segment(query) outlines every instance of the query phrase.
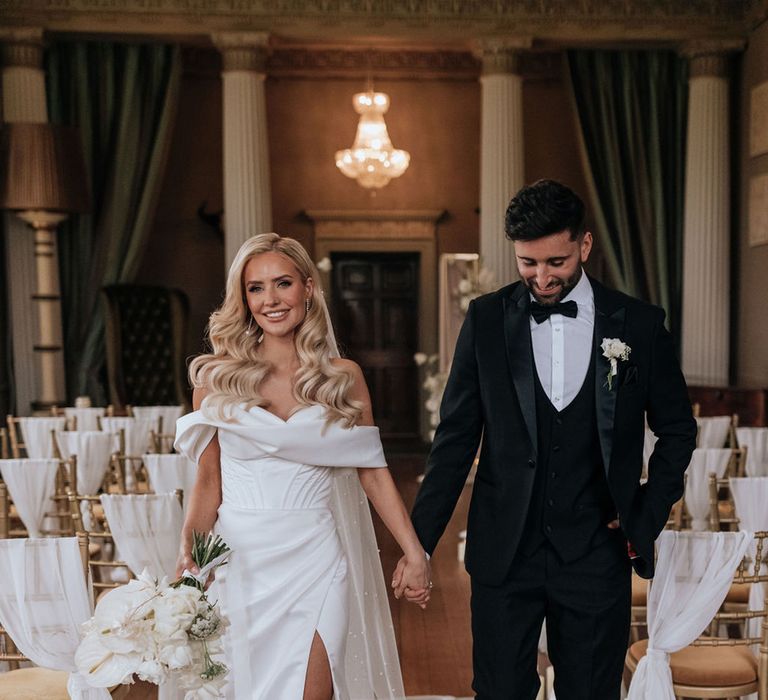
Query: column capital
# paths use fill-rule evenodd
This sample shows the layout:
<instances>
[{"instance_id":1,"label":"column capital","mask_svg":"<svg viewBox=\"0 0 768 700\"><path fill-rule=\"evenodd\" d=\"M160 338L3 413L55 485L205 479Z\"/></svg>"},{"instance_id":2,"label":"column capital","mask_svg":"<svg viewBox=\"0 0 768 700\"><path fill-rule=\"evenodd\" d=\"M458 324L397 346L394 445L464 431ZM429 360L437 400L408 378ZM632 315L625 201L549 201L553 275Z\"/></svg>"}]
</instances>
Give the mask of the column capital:
<instances>
[{"instance_id":1,"label":"column capital","mask_svg":"<svg viewBox=\"0 0 768 700\"><path fill-rule=\"evenodd\" d=\"M269 32L222 32L212 34L213 42L223 56L223 71L250 71L264 74L266 70L266 62L269 52Z\"/></svg>"},{"instance_id":2,"label":"column capital","mask_svg":"<svg viewBox=\"0 0 768 700\"><path fill-rule=\"evenodd\" d=\"M532 48L532 37L506 37L504 38L488 38L477 41L473 52L482 62L482 75L501 74L517 74L519 70L519 55L521 51Z\"/></svg>"},{"instance_id":3,"label":"column capital","mask_svg":"<svg viewBox=\"0 0 768 700\"><path fill-rule=\"evenodd\" d=\"M0 28L1 60L2 66L6 68L15 67L41 69L43 64L44 33L42 28L21 27L13 28Z\"/></svg>"},{"instance_id":4,"label":"column capital","mask_svg":"<svg viewBox=\"0 0 768 700\"><path fill-rule=\"evenodd\" d=\"M704 77L718 77L725 78L729 77L729 54L744 50L745 42L739 39L730 40L693 40L682 45L680 51L682 55L688 58L690 63L689 78Z\"/></svg>"}]
</instances>

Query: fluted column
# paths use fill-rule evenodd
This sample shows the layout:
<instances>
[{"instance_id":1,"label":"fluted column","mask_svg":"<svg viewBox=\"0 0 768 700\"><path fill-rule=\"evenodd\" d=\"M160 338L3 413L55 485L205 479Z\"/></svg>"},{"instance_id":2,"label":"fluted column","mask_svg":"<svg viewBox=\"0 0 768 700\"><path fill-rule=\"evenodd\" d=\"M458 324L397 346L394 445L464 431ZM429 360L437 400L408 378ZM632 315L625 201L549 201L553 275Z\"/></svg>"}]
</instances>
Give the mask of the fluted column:
<instances>
[{"instance_id":1,"label":"fluted column","mask_svg":"<svg viewBox=\"0 0 768 700\"><path fill-rule=\"evenodd\" d=\"M241 244L248 238L256 234L271 231L272 225L269 161L264 81L266 73L268 34L259 32L214 34L213 39L223 56L224 220L225 243L225 263L228 267Z\"/></svg>"},{"instance_id":2,"label":"fluted column","mask_svg":"<svg viewBox=\"0 0 768 700\"><path fill-rule=\"evenodd\" d=\"M524 151L523 134L522 79L517 70L518 50L530 45L530 40L484 41L479 50L482 61L481 89L482 93L480 201L480 253L483 265L493 271L498 285L508 284L518 278L512 243L505 238L504 231L505 212L511 198L524 184Z\"/></svg>"},{"instance_id":3,"label":"fluted column","mask_svg":"<svg viewBox=\"0 0 768 700\"><path fill-rule=\"evenodd\" d=\"M16 400L16 412L23 415L29 413L34 405L57 403L65 402L65 374L62 350L62 328L59 295L59 274L55 230L35 231L13 214L6 214L6 258ZM42 66L43 54L43 30L35 28L0 29L0 41L2 45L2 87L3 120L7 122L26 122L43 123L48 121L45 92L45 78ZM33 296L45 295L45 301L34 303Z\"/></svg>"},{"instance_id":4,"label":"fluted column","mask_svg":"<svg viewBox=\"0 0 768 700\"><path fill-rule=\"evenodd\" d=\"M689 47L690 64L685 193L683 261L682 338L682 365L687 381L695 385L727 385L729 377L730 293L730 170L728 57L726 53L708 48Z\"/></svg>"}]
</instances>

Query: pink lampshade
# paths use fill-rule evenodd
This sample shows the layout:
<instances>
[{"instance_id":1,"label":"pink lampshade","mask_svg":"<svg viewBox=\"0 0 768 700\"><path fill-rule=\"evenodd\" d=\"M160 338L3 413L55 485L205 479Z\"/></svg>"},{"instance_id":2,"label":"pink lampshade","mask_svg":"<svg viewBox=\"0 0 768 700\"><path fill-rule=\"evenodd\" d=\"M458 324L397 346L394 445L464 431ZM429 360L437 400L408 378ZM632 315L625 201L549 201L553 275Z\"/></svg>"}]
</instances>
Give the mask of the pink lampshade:
<instances>
[{"instance_id":1,"label":"pink lampshade","mask_svg":"<svg viewBox=\"0 0 768 700\"><path fill-rule=\"evenodd\" d=\"M19 211L40 210L54 212L79 213L86 212L91 205L79 134L75 128L45 123L7 123L2 126L0 137L0 208Z\"/></svg>"}]
</instances>

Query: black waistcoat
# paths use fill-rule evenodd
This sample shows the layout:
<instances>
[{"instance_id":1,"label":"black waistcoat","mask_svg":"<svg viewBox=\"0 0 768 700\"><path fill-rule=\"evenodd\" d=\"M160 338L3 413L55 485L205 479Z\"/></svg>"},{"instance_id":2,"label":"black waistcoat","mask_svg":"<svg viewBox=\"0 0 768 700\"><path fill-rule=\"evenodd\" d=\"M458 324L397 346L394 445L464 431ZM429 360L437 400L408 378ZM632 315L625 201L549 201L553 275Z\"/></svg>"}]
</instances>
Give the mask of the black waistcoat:
<instances>
[{"instance_id":1,"label":"black waistcoat","mask_svg":"<svg viewBox=\"0 0 768 700\"><path fill-rule=\"evenodd\" d=\"M586 554L589 547L611 536L606 524L616 517L616 511L607 484L598 436L595 405L595 373L593 357L583 384L574 400L558 413L542 387L534 366L538 445L538 456L534 484L519 551L527 555L534 553L547 540L565 562L573 561Z\"/></svg>"}]
</instances>

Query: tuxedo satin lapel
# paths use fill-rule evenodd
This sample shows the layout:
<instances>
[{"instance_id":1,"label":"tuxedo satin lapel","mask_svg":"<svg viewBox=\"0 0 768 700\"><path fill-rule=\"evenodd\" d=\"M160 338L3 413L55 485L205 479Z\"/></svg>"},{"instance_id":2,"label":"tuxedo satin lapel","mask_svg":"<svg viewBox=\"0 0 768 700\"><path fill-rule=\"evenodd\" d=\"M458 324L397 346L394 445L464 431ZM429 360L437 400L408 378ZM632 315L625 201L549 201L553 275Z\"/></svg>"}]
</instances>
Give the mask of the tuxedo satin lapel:
<instances>
[{"instance_id":1,"label":"tuxedo satin lapel","mask_svg":"<svg viewBox=\"0 0 768 700\"><path fill-rule=\"evenodd\" d=\"M527 312L528 304L527 289L521 284L508 296L504 298L504 329L507 360L532 447L534 457L537 452L537 434L534 377L535 368L533 358L529 316Z\"/></svg>"},{"instance_id":2,"label":"tuxedo satin lapel","mask_svg":"<svg viewBox=\"0 0 768 700\"><path fill-rule=\"evenodd\" d=\"M600 444L606 475L609 471L613 442L614 420L618 387L618 377L614 377L610 391L607 380L611 362L603 355L601 344L604 338L616 338L623 339L625 320L625 307L620 305L620 300L609 290L593 280L591 280L595 297L595 322L594 345L596 416Z\"/></svg>"}]
</instances>

